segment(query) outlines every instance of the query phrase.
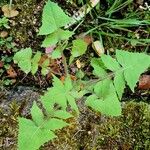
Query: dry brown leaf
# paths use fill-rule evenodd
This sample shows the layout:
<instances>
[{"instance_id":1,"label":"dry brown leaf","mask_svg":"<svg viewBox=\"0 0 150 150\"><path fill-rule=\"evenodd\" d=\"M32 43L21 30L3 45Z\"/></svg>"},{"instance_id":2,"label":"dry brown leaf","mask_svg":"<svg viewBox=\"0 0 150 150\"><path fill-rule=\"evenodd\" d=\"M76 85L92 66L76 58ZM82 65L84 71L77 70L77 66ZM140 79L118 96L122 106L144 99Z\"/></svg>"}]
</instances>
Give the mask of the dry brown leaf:
<instances>
[{"instance_id":1,"label":"dry brown leaf","mask_svg":"<svg viewBox=\"0 0 150 150\"><path fill-rule=\"evenodd\" d=\"M9 5L4 5L2 8L2 10L4 14L5 17L11 18L16 16L20 13L18 11L12 8L10 9Z\"/></svg>"},{"instance_id":2,"label":"dry brown leaf","mask_svg":"<svg viewBox=\"0 0 150 150\"><path fill-rule=\"evenodd\" d=\"M0 37L2 38L6 38L8 36L8 32L7 31L4 31L0 32Z\"/></svg>"},{"instance_id":3,"label":"dry brown leaf","mask_svg":"<svg viewBox=\"0 0 150 150\"><path fill-rule=\"evenodd\" d=\"M92 46L96 53L100 56L103 54L104 54L105 51L104 50L103 44L99 41L94 41L96 42L93 42Z\"/></svg>"},{"instance_id":4,"label":"dry brown leaf","mask_svg":"<svg viewBox=\"0 0 150 150\"><path fill-rule=\"evenodd\" d=\"M11 65L7 71L8 77L13 78L14 78L18 75L17 74L13 67Z\"/></svg>"},{"instance_id":5,"label":"dry brown leaf","mask_svg":"<svg viewBox=\"0 0 150 150\"><path fill-rule=\"evenodd\" d=\"M150 75L142 75L140 78L139 82L138 89L145 90L150 89Z\"/></svg>"}]
</instances>

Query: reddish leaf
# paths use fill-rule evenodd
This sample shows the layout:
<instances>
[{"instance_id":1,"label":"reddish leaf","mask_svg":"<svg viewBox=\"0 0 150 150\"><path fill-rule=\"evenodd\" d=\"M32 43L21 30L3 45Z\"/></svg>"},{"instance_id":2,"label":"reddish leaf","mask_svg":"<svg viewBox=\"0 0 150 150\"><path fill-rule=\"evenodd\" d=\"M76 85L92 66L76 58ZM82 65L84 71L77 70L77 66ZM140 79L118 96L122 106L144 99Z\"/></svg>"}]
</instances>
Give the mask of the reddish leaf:
<instances>
[{"instance_id":1,"label":"reddish leaf","mask_svg":"<svg viewBox=\"0 0 150 150\"><path fill-rule=\"evenodd\" d=\"M142 75L140 78L139 82L138 89L145 90L150 89L150 75Z\"/></svg>"}]
</instances>

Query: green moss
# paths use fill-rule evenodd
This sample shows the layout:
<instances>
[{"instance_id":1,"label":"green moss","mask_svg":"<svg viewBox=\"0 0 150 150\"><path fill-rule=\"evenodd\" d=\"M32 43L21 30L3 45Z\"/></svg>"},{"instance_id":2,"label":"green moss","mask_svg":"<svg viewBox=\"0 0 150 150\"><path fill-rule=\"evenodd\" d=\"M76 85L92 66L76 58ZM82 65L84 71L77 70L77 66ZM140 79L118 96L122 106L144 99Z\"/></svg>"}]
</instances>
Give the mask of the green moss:
<instances>
[{"instance_id":1,"label":"green moss","mask_svg":"<svg viewBox=\"0 0 150 150\"><path fill-rule=\"evenodd\" d=\"M101 150L99 149L105 150L103 149L112 150L125 149L138 150L143 149L147 150L150 149L150 142L149 140L150 136L149 132L150 112L149 105L145 103L142 102L138 103L134 102L131 102L124 104L123 113L124 114L120 117L110 118L112 117L105 117L97 114L91 113L91 111L86 112L86 113L85 117L82 113L80 120L73 120L76 122L71 121L71 123L75 123L73 128L67 128L60 132L58 135L59 138L52 142L50 142L47 146L49 147L44 147L43 150L46 150L51 147L55 150L67 149L68 150Z\"/></svg>"},{"instance_id":2,"label":"green moss","mask_svg":"<svg viewBox=\"0 0 150 150\"><path fill-rule=\"evenodd\" d=\"M150 150L150 135L149 131L150 119L150 107L147 103L141 102L140 103L134 102L130 102L123 104L123 109L122 116L118 117L106 117L102 115L95 113L88 109L82 108L80 118L75 118L69 119L68 122L72 125L57 132L58 138L53 141L49 142L42 147L41 146L41 150L47 150L51 149L56 150L60 150L64 149L69 150L109 150L127 149L134 150ZM11 105L11 115L5 115L1 112L1 120L0 131L1 129L0 139L3 144L9 138L13 144L7 147L6 148L6 143L0 148L10 150L16 150L17 131L18 125L17 127L17 122L16 118L19 113L19 108L15 103Z\"/></svg>"},{"instance_id":3,"label":"green moss","mask_svg":"<svg viewBox=\"0 0 150 150\"><path fill-rule=\"evenodd\" d=\"M15 150L16 150L17 144L17 132L18 128L17 117L19 114L19 107L15 102L13 103L9 106L10 108L10 114L6 114L6 113L1 107L0 110L0 149Z\"/></svg>"}]
</instances>

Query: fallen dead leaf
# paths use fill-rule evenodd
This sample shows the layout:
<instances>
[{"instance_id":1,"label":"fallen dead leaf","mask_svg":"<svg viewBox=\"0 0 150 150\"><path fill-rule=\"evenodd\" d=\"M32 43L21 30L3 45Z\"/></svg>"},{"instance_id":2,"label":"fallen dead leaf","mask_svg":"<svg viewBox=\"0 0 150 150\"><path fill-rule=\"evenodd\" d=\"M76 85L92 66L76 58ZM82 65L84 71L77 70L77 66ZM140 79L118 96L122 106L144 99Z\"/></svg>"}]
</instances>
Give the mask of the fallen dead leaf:
<instances>
[{"instance_id":1,"label":"fallen dead leaf","mask_svg":"<svg viewBox=\"0 0 150 150\"><path fill-rule=\"evenodd\" d=\"M104 54L104 49L103 45L101 41L97 41L93 42L92 46L95 52L100 56L103 54Z\"/></svg>"},{"instance_id":2,"label":"fallen dead leaf","mask_svg":"<svg viewBox=\"0 0 150 150\"><path fill-rule=\"evenodd\" d=\"M140 78L139 82L138 89L145 90L150 89L150 75L142 75Z\"/></svg>"},{"instance_id":3,"label":"fallen dead leaf","mask_svg":"<svg viewBox=\"0 0 150 150\"><path fill-rule=\"evenodd\" d=\"M16 16L20 13L18 11L13 8L10 8L9 5L4 5L2 8L2 10L4 14L5 17L11 18Z\"/></svg>"},{"instance_id":4,"label":"fallen dead leaf","mask_svg":"<svg viewBox=\"0 0 150 150\"><path fill-rule=\"evenodd\" d=\"M17 74L13 67L11 65L7 71L8 77L13 78L14 78L18 75Z\"/></svg>"},{"instance_id":5,"label":"fallen dead leaf","mask_svg":"<svg viewBox=\"0 0 150 150\"><path fill-rule=\"evenodd\" d=\"M1 31L0 34L1 39L2 38L6 38L8 36L8 32L6 31Z\"/></svg>"}]
</instances>

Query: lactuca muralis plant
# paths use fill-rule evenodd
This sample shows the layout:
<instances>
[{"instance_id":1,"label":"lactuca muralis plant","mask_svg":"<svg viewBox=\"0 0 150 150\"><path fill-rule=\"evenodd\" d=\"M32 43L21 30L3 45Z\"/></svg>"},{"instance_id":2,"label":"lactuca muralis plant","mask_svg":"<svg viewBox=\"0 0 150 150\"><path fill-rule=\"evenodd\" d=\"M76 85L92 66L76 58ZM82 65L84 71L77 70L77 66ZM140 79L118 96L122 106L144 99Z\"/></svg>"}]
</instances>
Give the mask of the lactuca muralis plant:
<instances>
[{"instance_id":1,"label":"lactuca muralis plant","mask_svg":"<svg viewBox=\"0 0 150 150\"><path fill-rule=\"evenodd\" d=\"M61 8L56 4L50 1L48 1L44 7L43 11L42 20L42 25L39 31L39 35L46 35L46 37L42 44L42 47L49 47L55 45L54 51L48 56L54 59L62 57L65 68L66 77L64 83L60 79L53 75L53 86L47 89L47 91L41 98L42 108L39 108L35 101L31 109L32 120L21 117L18 118L19 122L18 149L21 150L35 150L40 148L44 143L57 137L55 131L63 128L69 125L65 120L72 117L76 117L80 115L77 103L83 96L86 97L85 105L103 114L111 116L117 116L121 115L121 100L126 84L128 85L133 92L140 75L142 73L150 66L150 57L143 53L134 53L128 52L121 50L116 50L116 57L114 58L108 55L103 55L99 58L92 58L91 65L94 69L92 74L96 76L94 80L86 81L81 80L79 85L77 81L71 81L68 71L68 64L66 63L66 59L63 54L64 49L68 46L68 40L74 33L74 32L67 30L62 29L71 21L71 18L65 14ZM38 52L33 56L31 48L26 48L16 53L14 57L14 61L27 75L30 71L34 76L37 71L39 66L39 62L42 55L41 52ZM85 53L87 48L87 44L81 39L77 39L72 42L72 48L70 60L70 64L74 59L75 57L79 57ZM41 71L44 76L48 73L49 65L49 61L45 60L41 66L42 70ZM84 83L82 89L80 84ZM68 113L68 108L71 108L71 110ZM71 114L77 114L74 116ZM86 94L90 96L86 96Z\"/></svg>"}]
</instances>

